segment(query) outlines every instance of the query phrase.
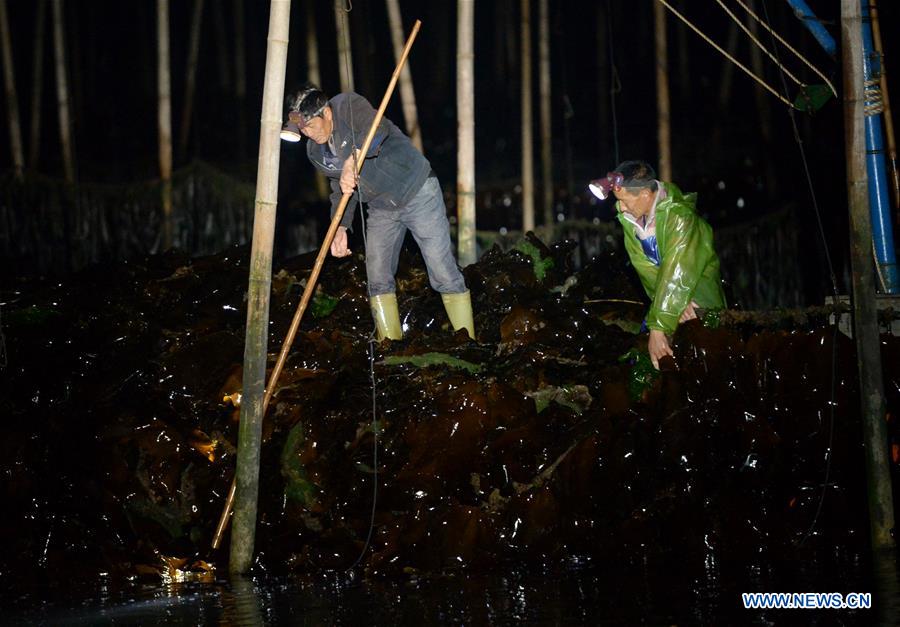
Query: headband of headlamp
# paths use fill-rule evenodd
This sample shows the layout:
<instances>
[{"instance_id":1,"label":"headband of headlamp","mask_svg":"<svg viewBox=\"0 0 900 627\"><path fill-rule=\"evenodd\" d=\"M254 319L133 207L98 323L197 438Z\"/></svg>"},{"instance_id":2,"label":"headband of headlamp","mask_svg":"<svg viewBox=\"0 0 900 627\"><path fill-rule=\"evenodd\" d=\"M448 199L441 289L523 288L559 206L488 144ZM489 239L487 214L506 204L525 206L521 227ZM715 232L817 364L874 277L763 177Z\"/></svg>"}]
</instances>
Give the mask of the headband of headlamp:
<instances>
[{"instance_id":1,"label":"headband of headlamp","mask_svg":"<svg viewBox=\"0 0 900 627\"><path fill-rule=\"evenodd\" d=\"M605 177L593 180L589 184L589 189L595 196L601 200L605 200L615 191L625 188L638 188L649 187L652 183L654 179L643 179L636 178L626 179L621 172L616 171L607 173Z\"/></svg>"},{"instance_id":2,"label":"headband of headlamp","mask_svg":"<svg viewBox=\"0 0 900 627\"><path fill-rule=\"evenodd\" d=\"M280 135L283 140L291 142L299 142L302 138L300 130L307 126L314 117L321 115L328 103L324 95L320 90L314 87L305 88L291 101L288 116L288 120L284 125ZM318 100L324 101L315 110L309 113L303 113L305 106L310 100L314 103Z\"/></svg>"}]
</instances>

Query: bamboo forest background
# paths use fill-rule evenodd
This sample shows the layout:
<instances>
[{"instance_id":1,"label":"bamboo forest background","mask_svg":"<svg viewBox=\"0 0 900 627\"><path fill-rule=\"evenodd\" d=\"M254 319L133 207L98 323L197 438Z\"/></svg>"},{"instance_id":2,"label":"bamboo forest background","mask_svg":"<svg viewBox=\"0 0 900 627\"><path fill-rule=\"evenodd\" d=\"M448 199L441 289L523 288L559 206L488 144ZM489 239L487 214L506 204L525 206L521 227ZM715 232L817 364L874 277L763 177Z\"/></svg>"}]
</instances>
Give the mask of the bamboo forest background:
<instances>
[{"instance_id":1,"label":"bamboo forest background","mask_svg":"<svg viewBox=\"0 0 900 627\"><path fill-rule=\"evenodd\" d=\"M467 3L475 10L471 42L474 59L474 200L479 254L492 245L513 246L532 205L536 233L544 240L576 239L576 263L622 246L611 203L598 203L586 191L586 183L629 157L659 163L656 24L664 24L673 181L686 191L699 191L699 208L716 229L717 245L736 304L748 308L820 304L829 290L823 245L816 235L814 208L789 111L668 13L660 23L654 1L497 0ZM7 286L25 278L61 276L95 263L123 262L176 247L197 256L250 242L269 3L262 0L2 0L5 86L0 188L0 278ZM395 93L386 115L403 128L413 92L423 149L442 182L450 216L457 216L457 185L472 185L457 159L457 49L469 35L457 30L459 1L292 0L286 92L312 77L330 95L346 88L351 69L354 89L377 103L395 66L391 26L404 38L416 18L424 23L409 60L412 89ZM846 202L841 105L834 98L815 114L794 113L839 279L846 286ZM327 225L328 209L302 146L283 145L281 157L276 252L281 258L316 249ZM674 2L719 43L778 86L782 74L714 3ZM825 54L783 1L758 1L752 4L777 31L840 86L840 63ZM160 123L160 50L168 49L170 130ZM809 2L838 40L837 2ZM895 3L881 2L882 30L889 34L900 13ZM541 41L546 31L549 82L542 90ZM167 10L168 46L158 26L161 4ZM160 150L160 131L171 134L171 159ZM343 41L350 42L350 62L338 60ZM347 17L347 37L336 35L341 16ZM533 108L533 120L523 126L523 111ZM892 60L888 35L885 56Z\"/></svg>"}]
</instances>

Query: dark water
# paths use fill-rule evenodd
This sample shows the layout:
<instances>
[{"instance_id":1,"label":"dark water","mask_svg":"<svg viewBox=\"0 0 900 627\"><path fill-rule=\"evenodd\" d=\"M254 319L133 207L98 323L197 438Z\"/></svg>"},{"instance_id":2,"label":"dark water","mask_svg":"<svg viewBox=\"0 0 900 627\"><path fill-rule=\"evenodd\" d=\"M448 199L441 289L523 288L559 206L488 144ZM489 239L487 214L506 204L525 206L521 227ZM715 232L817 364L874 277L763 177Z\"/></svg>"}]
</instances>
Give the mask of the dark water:
<instances>
[{"instance_id":1,"label":"dark water","mask_svg":"<svg viewBox=\"0 0 900 627\"><path fill-rule=\"evenodd\" d=\"M622 625L734 625L738 624L895 625L900 616L896 569L886 560L874 574L869 561L858 556L818 556L814 561L785 563L766 555L754 563L725 564L709 554L702 568L652 558L645 564L624 564L600 567L585 559L554 566L539 565L487 574L458 573L398 579L361 580L351 572L329 572L310 577L256 577L208 582L132 583L122 586L98 586L78 599L45 600L38 607L4 612L3 624L94 625L206 624L254 626L263 625L463 624ZM749 591L872 591L874 608L863 610L744 610L739 593Z\"/></svg>"},{"instance_id":2,"label":"dark water","mask_svg":"<svg viewBox=\"0 0 900 627\"><path fill-rule=\"evenodd\" d=\"M278 384L265 426L254 580L226 582L229 536L217 551L209 545L233 471L239 413L222 396L240 390L247 250L195 260L173 253L119 266L95 267L63 283L4 287L4 327L10 359L0 383L0 410L8 422L0 446L0 567L2 620L19 624L512 624L892 624L898 597L895 561L869 559L867 509L854 346L819 314L712 328L695 322L682 325L674 339L676 358L658 377L642 378L630 349L645 350L646 337L635 333L644 308L617 259L598 258L575 273L566 242L549 248L534 239L517 251L491 251L465 270L474 305L478 341L450 331L438 296L429 289L420 259L405 255L398 277L398 298L407 332L403 341L368 348L370 323L361 258L329 263ZM872 610L743 610L740 592L872 592ZM269 353L279 348L313 261L309 255L279 263L273 278ZM900 342L888 334L881 338L890 445L900 444ZM892 475L898 476L900 448L893 448ZM379 490L372 524L374 470ZM346 574L366 545L358 568Z\"/></svg>"}]
</instances>

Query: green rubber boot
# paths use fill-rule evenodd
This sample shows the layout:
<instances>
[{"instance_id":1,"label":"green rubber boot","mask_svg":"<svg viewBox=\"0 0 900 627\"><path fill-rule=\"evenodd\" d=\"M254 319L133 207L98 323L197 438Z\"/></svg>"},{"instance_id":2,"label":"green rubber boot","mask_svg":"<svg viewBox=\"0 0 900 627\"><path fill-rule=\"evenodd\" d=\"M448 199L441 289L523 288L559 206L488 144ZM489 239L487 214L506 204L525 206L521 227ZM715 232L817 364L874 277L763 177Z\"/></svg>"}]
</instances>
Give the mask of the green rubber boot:
<instances>
[{"instance_id":1,"label":"green rubber boot","mask_svg":"<svg viewBox=\"0 0 900 627\"><path fill-rule=\"evenodd\" d=\"M375 320L377 333L377 339L379 342L386 338L393 340L398 340L403 338L402 330L396 296L394 293L389 293L370 297L370 304L373 316Z\"/></svg>"},{"instance_id":2,"label":"green rubber boot","mask_svg":"<svg viewBox=\"0 0 900 627\"><path fill-rule=\"evenodd\" d=\"M470 338L475 340L475 330L471 303L470 290L462 293L441 293L443 303L449 319L455 331L465 328Z\"/></svg>"}]
</instances>

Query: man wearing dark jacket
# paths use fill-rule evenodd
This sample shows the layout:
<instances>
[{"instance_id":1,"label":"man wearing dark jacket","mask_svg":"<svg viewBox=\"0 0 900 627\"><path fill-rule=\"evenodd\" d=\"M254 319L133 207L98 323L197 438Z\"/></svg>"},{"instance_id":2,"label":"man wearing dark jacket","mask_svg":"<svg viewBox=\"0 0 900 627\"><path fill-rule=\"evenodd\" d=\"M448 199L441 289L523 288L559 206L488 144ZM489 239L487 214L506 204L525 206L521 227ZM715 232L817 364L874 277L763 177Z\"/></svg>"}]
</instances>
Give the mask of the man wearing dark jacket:
<instances>
[{"instance_id":1,"label":"man wearing dark jacket","mask_svg":"<svg viewBox=\"0 0 900 627\"><path fill-rule=\"evenodd\" d=\"M394 279L406 230L411 231L421 250L432 287L439 292L454 330L465 328L474 339L474 326L470 295L452 252L448 221L440 185L427 159L412 144L408 137L386 117L382 118L369 148L360 176L356 177L356 160L359 156L359 149L375 117L375 110L366 99L356 93L342 93L329 100L316 86L308 84L288 98L289 111L287 128L296 125L298 131L310 140L307 144L307 155L312 164L329 179L332 188L331 201L333 216L343 194L351 193L358 186L360 199L368 205L366 228L366 264L370 302L379 338L401 339L402 335ZM350 254L347 232L352 223L357 202L355 195L350 200L331 246L332 256L342 257Z\"/></svg>"}]
</instances>

